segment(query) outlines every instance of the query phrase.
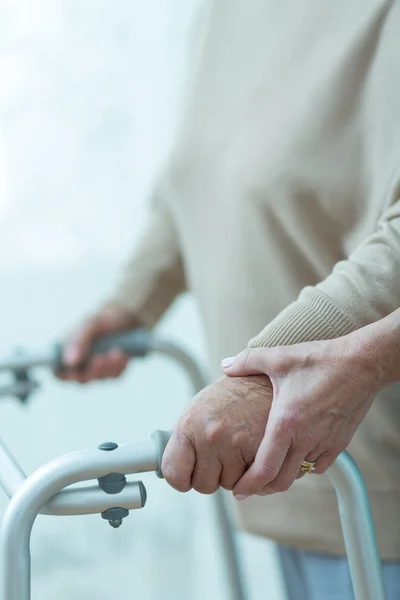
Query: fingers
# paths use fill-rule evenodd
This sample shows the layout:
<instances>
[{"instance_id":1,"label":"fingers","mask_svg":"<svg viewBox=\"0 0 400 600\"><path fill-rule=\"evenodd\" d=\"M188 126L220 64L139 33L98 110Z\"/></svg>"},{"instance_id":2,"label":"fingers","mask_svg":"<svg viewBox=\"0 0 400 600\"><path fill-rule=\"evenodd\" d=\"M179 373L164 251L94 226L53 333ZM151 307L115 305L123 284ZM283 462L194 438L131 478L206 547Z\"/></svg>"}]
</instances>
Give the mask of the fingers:
<instances>
[{"instance_id":1,"label":"fingers","mask_svg":"<svg viewBox=\"0 0 400 600\"><path fill-rule=\"evenodd\" d=\"M318 460L321 455L321 451L316 450L315 448L314 450L308 453L303 460L304 460L308 462L313 462L317 463ZM306 473L300 469L301 465L300 464L298 475L297 473L296 479L300 479L306 475ZM315 474L315 471L311 472Z\"/></svg>"},{"instance_id":2,"label":"fingers","mask_svg":"<svg viewBox=\"0 0 400 600\"><path fill-rule=\"evenodd\" d=\"M222 465L222 470L220 476L219 485L225 489L230 491L234 489L234 488L237 483L247 470L248 466L243 457L233 452L226 456Z\"/></svg>"},{"instance_id":3,"label":"fingers","mask_svg":"<svg viewBox=\"0 0 400 600\"><path fill-rule=\"evenodd\" d=\"M294 352L293 347L274 347L272 348L249 348L235 356L237 357L226 358L222 360L221 365L226 375L233 377L263 374L270 376L275 373L276 374L291 362L293 362Z\"/></svg>"},{"instance_id":4,"label":"fingers","mask_svg":"<svg viewBox=\"0 0 400 600\"><path fill-rule=\"evenodd\" d=\"M316 474L323 474L334 462L342 450L329 450L321 444L315 447L312 451L308 453L304 460L315 463L315 470L311 473Z\"/></svg>"},{"instance_id":5,"label":"fingers","mask_svg":"<svg viewBox=\"0 0 400 600\"><path fill-rule=\"evenodd\" d=\"M171 442L171 448L168 448L168 454L164 453L165 463L163 459L162 470L165 478L177 491L186 492L192 488L196 491L203 494L213 494L220 486L226 489L232 490L235 484L245 471L246 465L242 459L235 459L219 461L211 447L209 452L205 448L195 450L192 444L188 442L184 435L180 438L178 434L177 440Z\"/></svg>"},{"instance_id":6,"label":"fingers","mask_svg":"<svg viewBox=\"0 0 400 600\"><path fill-rule=\"evenodd\" d=\"M291 486L295 480L304 477L306 473L301 470L303 460L316 463L315 470L310 474L323 474L335 461L339 453L327 451L321 453L317 450L308 453L304 459L304 452L290 448L282 465L276 477L262 487L255 482L262 482L262 477L252 476L249 470L242 478L235 487L234 492L235 497L240 500L254 494L262 496L287 491ZM266 457L263 464L267 464L268 460Z\"/></svg>"},{"instance_id":7,"label":"fingers","mask_svg":"<svg viewBox=\"0 0 400 600\"><path fill-rule=\"evenodd\" d=\"M88 319L71 335L64 352L63 359L66 367L75 368L79 366L89 354L91 346L95 340L102 336L126 330L133 324L133 317L121 309L113 308L106 308Z\"/></svg>"},{"instance_id":8,"label":"fingers","mask_svg":"<svg viewBox=\"0 0 400 600\"><path fill-rule=\"evenodd\" d=\"M253 483L256 479L247 482L245 478L249 472L245 475L235 488L234 493L237 498L238 493L237 490L240 489L239 497L246 496L254 494L263 496L275 493L285 492L289 489L296 479L300 479L306 474L301 469L303 460L316 463L316 469L312 472L317 474L322 473L333 463L337 455L327 452L318 455L318 452L314 451L310 453L304 458L304 451L291 447L287 453L280 469L276 476L263 486L259 485L263 478L258 479L258 485L253 486ZM269 459L265 456L264 463L268 463Z\"/></svg>"},{"instance_id":9,"label":"fingers","mask_svg":"<svg viewBox=\"0 0 400 600\"><path fill-rule=\"evenodd\" d=\"M192 488L197 491L204 494L212 494L219 488L219 484L222 467L221 462L216 459L215 455L203 451L203 452L197 454L197 460L192 474L191 483Z\"/></svg>"},{"instance_id":10,"label":"fingers","mask_svg":"<svg viewBox=\"0 0 400 600\"><path fill-rule=\"evenodd\" d=\"M296 479L300 479L306 475L301 469L302 462L305 460L308 462L315 463L316 467L312 474L323 474L333 464L339 453L325 451L320 454L318 450L311 451L304 459L304 454L291 448L288 453L280 471L276 478L268 484L263 487L257 494L261 496L287 491Z\"/></svg>"},{"instance_id":11,"label":"fingers","mask_svg":"<svg viewBox=\"0 0 400 600\"><path fill-rule=\"evenodd\" d=\"M276 478L268 484L263 487L258 493L258 495L267 495L275 493L287 491L300 474L305 475L301 470L301 466L304 459L304 453L291 448L288 452L285 460Z\"/></svg>"},{"instance_id":12,"label":"fingers","mask_svg":"<svg viewBox=\"0 0 400 600\"><path fill-rule=\"evenodd\" d=\"M129 357L116 347L105 354L88 357L93 342L101 336L126 329L131 322L126 314L120 311L108 309L87 320L71 337L65 349L63 357L63 366L56 376L65 381L75 381L81 383L85 383L91 380L98 380L118 377L124 370L128 363Z\"/></svg>"},{"instance_id":13,"label":"fingers","mask_svg":"<svg viewBox=\"0 0 400 600\"><path fill-rule=\"evenodd\" d=\"M315 462L316 462L316 466L315 470L312 474L322 474L333 464L340 452L334 452L326 451L319 455Z\"/></svg>"},{"instance_id":14,"label":"fingers","mask_svg":"<svg viewBox=\"0 0 400 600\"><path fill-rule=\"evenodd\" d=\"M249 469L238 482L233 489L234 495L239 501L250 495L258 494L264 487L274 481L278 476L280 472L290 448L291 443L290 439L281 429L278 424L269 423L266 428L266 432L257 452L254 462Z\"/></svg>"},{"instance_id":15,"label":"fingers","mask_svg":"<svg viewBox=\"0 0 400 600\"><path fill-rule=\"evenodd\" d=\"M81 383L86 383L92 380L101 380L109 378L115 378L121 375L128 365L129 359L120 349L114 349L105 354L95 356L81 367L65 370L58 374L59 378L65 381L75 381Z\"/></svg>"},{"instance_id":16,"label":"fingers","mask_svg":"<svg viewBox=\"0 0 400 600\"><path fill-rule=\"evenodd\" d=\"M194 448L188 437L180 430L179 426L169 441L163 455L161 470L166 480L172 487L181 492L186 492L190 490L192 486L191 481L193 472L195 467L196 457Z\"/></svg>"},{"instance_id":17,"label":"fingers","mask_svg":"<svg viewBox=\"0 0 400 600\"><path fill-rule=\"evenodd\" d=\"M242 352L235 357L227 358L222 361L221 365L226 375L233 376L244 376L258 374L266 374L268 370L269 358L272 357L273 349L257 348L253 349L248 349Z\"/></svg>"},{"instance_id":18,"label":"fingers","mask_svg":"<svg viewBox=\"0 0 400 600\"><path fill-rule=\"evenodd\" d=\"M97 319L90 319L71 336L71 337L64 352L63 359L66 367L73 368L78 367L80 363L82 363L88 354L91 346L95 338L102 334L102 329L101 320Z\"/></svg>"}]
</instances>

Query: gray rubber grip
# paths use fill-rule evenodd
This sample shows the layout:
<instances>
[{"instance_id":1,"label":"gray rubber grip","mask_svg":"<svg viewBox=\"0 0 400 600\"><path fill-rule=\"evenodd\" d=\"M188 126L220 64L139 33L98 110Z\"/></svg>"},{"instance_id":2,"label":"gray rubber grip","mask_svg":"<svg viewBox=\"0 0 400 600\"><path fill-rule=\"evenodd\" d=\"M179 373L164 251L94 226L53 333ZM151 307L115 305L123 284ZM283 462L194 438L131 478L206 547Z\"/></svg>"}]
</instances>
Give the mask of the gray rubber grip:
<instances>
[{"instance_id":1,"label":"gray rubber grip","mask_svg":"<svg viewBox=\"0 0 400 600\"><path fill-rule=\"evenodd\" d=\"M166 447L173 433L172 431L157 430L152 433L151 437L156 443L157 454L158 468L156 472L157 477L164 479L163 475L161 471L161 466L163 454Z\"/></svg>"},{"instance_id":2,"label":"gray rubber grip","mask_svg":"<svg viewBox=\"0 0 400 600\"><path fill-rule=\"evenodd\" d=\"M95 341L91 348L89 357L98 354L103 354L115 348L122 350L126 354L131 357L143 357L149 352L150 348L151 333L145 329L135 329L131 331L105 336ZM66 347L62 344L57 344L55 348L55 368L61 370L63 367L63 354Z\"/></svg>"},{"instance_id":3,"label":"gray rubber grip","mask_svg":"<svg viewBox=\"0 0 400 600\"><path fill-rule=\"evenodd\" d=\"M144 357L149 350L151 333L144 329L135 329L124 333L123 333L106 336L95 341L92 346L90 354L102 354L112 349L117 348L123 351L128 355L132 357Z\"/></svg>"}]
</instances>

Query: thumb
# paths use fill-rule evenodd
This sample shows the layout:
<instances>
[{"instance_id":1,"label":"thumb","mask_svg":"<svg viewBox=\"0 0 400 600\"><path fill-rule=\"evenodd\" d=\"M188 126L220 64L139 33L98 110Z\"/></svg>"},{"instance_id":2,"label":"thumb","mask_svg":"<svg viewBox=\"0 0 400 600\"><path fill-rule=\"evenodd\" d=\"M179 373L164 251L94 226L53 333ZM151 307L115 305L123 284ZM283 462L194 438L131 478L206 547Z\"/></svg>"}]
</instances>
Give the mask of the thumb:
<instances>
[{"instance_id":1,"label":"thumb","mask_svg":"<svg viewBox=\"0 0 400 600\"><path fill-rule=\"evenodd\" d=\"M176 489L181 492L188 492L191 488L191 482L192 476L196 463L196 453L193 445L188 438L178 427L174 432L167 445L164 451L162 459L161 470L167 482Z\"/></svg>"},{"instance_id":2,"label":"thumb","mask_svg":"<svg viewBox=\"0 0 400 600\"><path fill-rule=\"evenodd\" d=\"M83 327L79 328L75 334L73 334L67 343L63 355L63 359L66 366L71 367L76 367L83 362L89 352L94 339L98 333L98 327L94 321L88 321Z\"/></svg>"},{"instance_id":3,"label":"thumb","mask_svg":"<svg viewBox=\"0 0 400 600\"><path fill-rule=\"evenodd\" d=\"M222 360L221 365L226 375L231 376L244 376L260 374L268 374L269 369L272 365L272 361L273 349L267 348L251 348L242 352L235 357L227 358Z\"/></svg>"}]
</instances>

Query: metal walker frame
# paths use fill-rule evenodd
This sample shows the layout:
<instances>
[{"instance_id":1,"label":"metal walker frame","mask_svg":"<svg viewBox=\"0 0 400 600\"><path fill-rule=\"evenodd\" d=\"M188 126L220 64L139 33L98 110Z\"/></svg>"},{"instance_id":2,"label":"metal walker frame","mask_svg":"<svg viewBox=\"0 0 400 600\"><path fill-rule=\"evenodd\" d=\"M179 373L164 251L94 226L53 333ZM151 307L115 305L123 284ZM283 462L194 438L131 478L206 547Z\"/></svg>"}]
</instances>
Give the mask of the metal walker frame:
<instances>
[{"instance_id":1,"label":"metal walker frame","mask_svg":"<svg viewBox=\"0 0 400 600\"><path fill-rule=\"evenodd\" d=\"M130 510L142 508L146 501L146 489L141 481L127 482L126 475L153 471L162 479L160 467L162 455L171 433L156 431L149 440L118 445L112 442L103 443L97 448L75 451L51 460L27 477L0 440L0 484L11 500L3 518L0 536L0 559L1 573L0 600L31 600L31 573L30 540L33 525L38 514L59 515L76 515L100 513L114 527L119 527ZM336 492L340 517L356 600L385 600L384 584L367 492L359 469L348 453L343 452L327 472ZM208 384L194 360L176 344L163 340L143 329L104 338L93 344L92 353L101 353L118 346L130 356L142 357L151 352L163 354L178 361L186 371L196 393ZM62 366L62 345L57 345L47 351L33 355L20 354L0 361L0 370L14 374L14 382L9 386L0 389L0 396L12 395L24 402L38 385L29 375L32 367L47 366L54 370ZM213 497L229 585L230 600L246 600L246 595L237 545L222 491L218 491ZM69 488L73 483L96 480L98 484Z\"/></svg>"}]
</instances>

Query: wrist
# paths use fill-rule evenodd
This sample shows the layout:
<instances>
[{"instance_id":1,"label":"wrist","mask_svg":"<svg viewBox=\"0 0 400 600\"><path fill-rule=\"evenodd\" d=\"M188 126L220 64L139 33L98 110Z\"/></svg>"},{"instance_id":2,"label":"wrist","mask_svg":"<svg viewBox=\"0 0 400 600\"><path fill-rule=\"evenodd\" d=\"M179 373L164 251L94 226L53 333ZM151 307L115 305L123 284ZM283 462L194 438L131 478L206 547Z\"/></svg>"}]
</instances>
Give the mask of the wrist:
<instances>
[{"instance_id":1,"label":"wrist","mask_svg":"<svg viewBox=\"0 0 400 600\"><path fill-rule=\"evenodd\" d=\"M352 350L358 362L362 368L371 375L371 384L378 390L396 381L400 380L400 346L399 342L400 334L400 318L398 324L394 322L392 315L374 323L357 330L348 336Z\"/></svg>"}]
</instances>

